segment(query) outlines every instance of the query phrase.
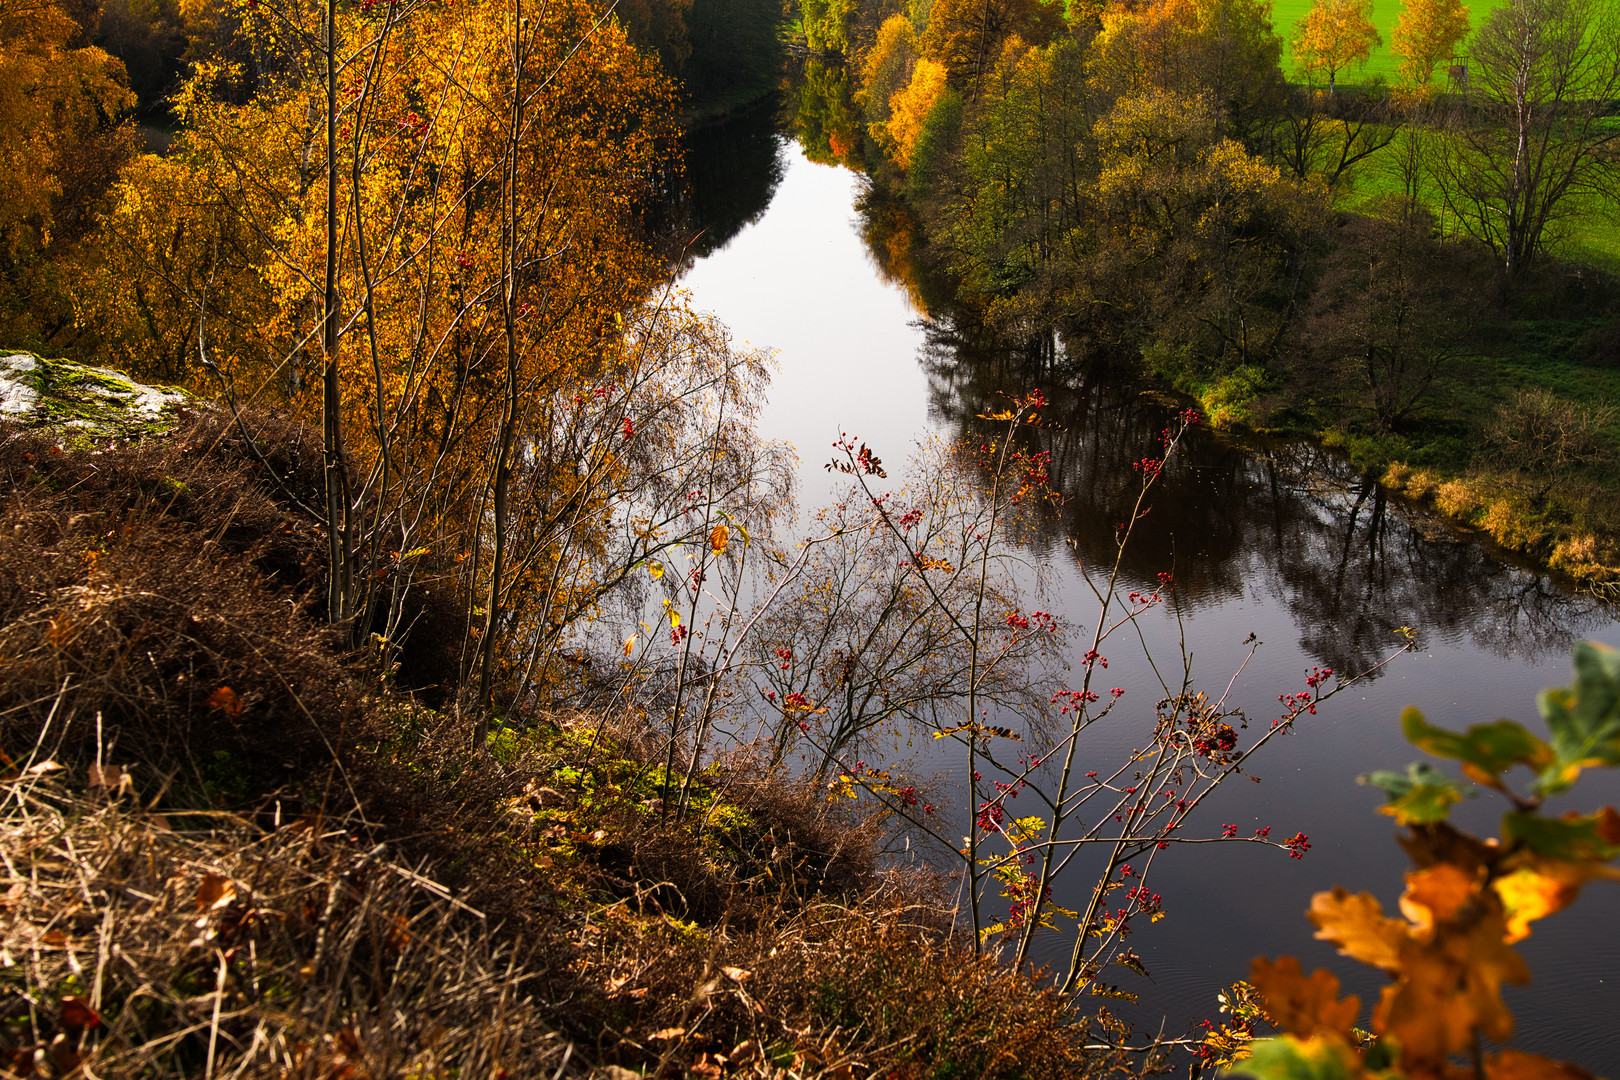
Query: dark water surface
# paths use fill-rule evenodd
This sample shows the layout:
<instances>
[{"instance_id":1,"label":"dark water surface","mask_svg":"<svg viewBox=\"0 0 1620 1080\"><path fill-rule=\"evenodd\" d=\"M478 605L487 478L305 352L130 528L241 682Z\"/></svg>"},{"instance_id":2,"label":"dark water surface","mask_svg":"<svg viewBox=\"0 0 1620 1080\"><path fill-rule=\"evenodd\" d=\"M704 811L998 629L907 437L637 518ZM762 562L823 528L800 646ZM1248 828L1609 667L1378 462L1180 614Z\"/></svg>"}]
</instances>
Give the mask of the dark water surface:
<instances>
[{"instance_id":1,"label":"dark water surface","mask_svg":"<svg viewBox=\"0 0 1620 1080\"><path fill-rule=\"evenodd\" d=\"M1392 911L1406 866L1374 791L1354 784L1357 773L1402 766L1419 756L1399 735L1399 710L1416 704L1432 721L1455 728L1504 716L1534 723L1537 690L1570 681L1569 646L1584 636L1620 646L1615 612L1421 513L1391 503L1342 459L1301 443L1240 442L1201 431L1163 480L1126 559L1127 592L1174 568L1177 607L1157 610L1145 622L1148 650L1178 667L1182 632L1200 685L1218 694L1242 660L1251 632L1265 644L1234 684L1233 697L1263 724L1283 691L1300 690L1312 665L1363 671L1398 645L1398 627L1418 627L1421 647L1334 701L1268 750L1256 784L1228 785L1198 825L1208 835L1222 822L1310 835L1312 849L1302 861L1257 845L1182 847L1156 863L1152 888L1163 894L1168 918L1131 936L1152 980L1115 972L1142 1000L1122 1010L1143 1030L1179 1034L1216 1011L1216 991L1246 974L1253 955L1292 953L1309 969L1327 965L1368 1002L1385 980L1316 940L1303 914L1312 893L1338 884L1373 892ZM863 182L851 171L808 161L765 111L696 137L687 169L700 185L686 209L709 228L682 283L744 341L777 350L780 366L762 422L767 436L792 441L801 455L802 504L820 505L833 489L821 467L841 430L856 434L896 464L918 438L962 434L999 392L1039 386L1053 399L1065 430L1047 435L1054 475L1071 501L1029 549L1052 577L1044 605L1084 626L1097 608L1077 566L1112 562L1114 531L1138 485L1128 463L1155 454L1166 406L1065 370L1053 355L962 342L940 321L929 322L870 252L856 208ZM1516 1045L1620 1075L1620 885L1597 883L1571 909L1538 923L1521 947L1537 981L1506 996L1520 1023ZM1140 644L1114 644L1108 680L1128 689L1124 704L1084 746L1094 769L1116 763L1151 730L1155 697ZM1587 772L1570 805L1583 808L1620 801L1620 777ZM1459 808L1460 824L1490 833L1504 807L1484 798ZM1092 881L1081 866L1059 885L1058 902L1080 907ZM1040 959L1066 967L1067 943L1054 934Z\"/></svg>"}]
</instances>

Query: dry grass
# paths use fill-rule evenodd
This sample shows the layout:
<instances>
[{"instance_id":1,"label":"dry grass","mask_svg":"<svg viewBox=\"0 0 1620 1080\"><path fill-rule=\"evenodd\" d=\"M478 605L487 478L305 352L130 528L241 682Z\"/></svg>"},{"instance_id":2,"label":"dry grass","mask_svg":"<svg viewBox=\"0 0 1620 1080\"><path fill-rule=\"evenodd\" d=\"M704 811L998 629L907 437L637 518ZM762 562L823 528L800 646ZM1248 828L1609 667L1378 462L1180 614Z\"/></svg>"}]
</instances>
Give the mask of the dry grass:
<instances>
[{"instance_id":1,"label":"dry grass","mask_svg":"<svg viewBox=\"0 0 1620 1080\"><path fill-rule=\"evenodd\" d=\"M163 445L57 451L48 439L0 427L0 751L0 912L0 1072L18 1077L289 1078L600 1076L981 1080L1136 1073L1144 1059L1088 1047L1122 1038L1119 1028L1087 1023L1030 978L978 957L953 931L942 884L882 872L869 823L840 816L821 793L742 755L706 773L685 821L666 817L660 800L664 745L633 718L537 715L496 738L494 755L469 753L469 723L379 687L306 610L319 538L287 497L261 482L217 421L202 417ZM295 425L264 441L298 477L309 469Z\"/></svg>"},{"instance_id":2,"label":"dry grass","mask_svg":"<svg viewBox=\"0 0 1620 1080\"><path fill-rule=\"evenodd\" d=\"M5 853L5 879L0 885L6 920L0 978L6 1009L0 1033L0 1066L15 1076L359 1077L477 1075L574 1075L558 1068L571 1048L545 1021L544 995L557 991L556 974L537 946L518 935L491 935L485 921L381 845L369 847L313 818L266 832L225 818L203 833L178 832L128 798L76 798L46 777L25 774L4 784L0 847Z\"/></svg>"}]
</instances>

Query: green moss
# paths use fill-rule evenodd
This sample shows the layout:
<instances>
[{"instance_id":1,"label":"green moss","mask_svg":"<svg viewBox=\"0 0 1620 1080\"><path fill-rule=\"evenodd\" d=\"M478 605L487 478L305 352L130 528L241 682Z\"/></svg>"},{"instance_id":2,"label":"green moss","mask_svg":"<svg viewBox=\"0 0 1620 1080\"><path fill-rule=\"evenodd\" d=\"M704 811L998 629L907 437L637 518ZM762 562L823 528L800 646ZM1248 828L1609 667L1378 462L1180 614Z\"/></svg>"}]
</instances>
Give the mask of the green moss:
<instances>
[{"instance_id":1,"label":"green moss","mask_svg":"<svg viewBox=\"0 0 1620 1080\"><path fill-rule=\"evenodd\" d=\"M12 382L24 385L38 395L31 411L12 414L19 420L32 425L60 428L66 440L110 437L129 438L165 432L175 424L176 410L190 399L181 388L140 383L119 372L62 359L49 358L18 350L4 354L24 361L8 372Z\"/></svg>"}]
</instances>

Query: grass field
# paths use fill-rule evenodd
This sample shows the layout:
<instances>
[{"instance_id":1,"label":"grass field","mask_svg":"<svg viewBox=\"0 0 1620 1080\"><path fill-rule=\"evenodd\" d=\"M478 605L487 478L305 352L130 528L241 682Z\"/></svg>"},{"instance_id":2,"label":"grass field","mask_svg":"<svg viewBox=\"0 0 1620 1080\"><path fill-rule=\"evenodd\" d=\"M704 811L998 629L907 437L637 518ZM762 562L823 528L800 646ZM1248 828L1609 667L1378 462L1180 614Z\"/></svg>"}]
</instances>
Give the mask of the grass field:
<instances>
[{"instance_id":1,"label":"grass field","mask_svg":"<svg viewBox=\"0 0 1620 1080\"><path fill-rule=\"evenodd\" d=\"M1396 81L1397 69L1401 59L1389 50L1393 28L1403 5L1400 0L1373 0L1372 20L1383 39L1383 46L1375 50L1366 67L1342 73L1339 79L1340 84L1353 84L1370 82L1380 77L1392 84ZM1290 79L1301 77L1294 66L1290 41L1296 33L1296 25L1312 7L1312 0L1274 0L1273 26L1284 41L1283 69ZM1476 27L1487 12L1499 6L1500 0L1468 0L1471 24ZM1437 82L1443 82L1446 73L1439 71Z\"/></svg>"}]
</instances>

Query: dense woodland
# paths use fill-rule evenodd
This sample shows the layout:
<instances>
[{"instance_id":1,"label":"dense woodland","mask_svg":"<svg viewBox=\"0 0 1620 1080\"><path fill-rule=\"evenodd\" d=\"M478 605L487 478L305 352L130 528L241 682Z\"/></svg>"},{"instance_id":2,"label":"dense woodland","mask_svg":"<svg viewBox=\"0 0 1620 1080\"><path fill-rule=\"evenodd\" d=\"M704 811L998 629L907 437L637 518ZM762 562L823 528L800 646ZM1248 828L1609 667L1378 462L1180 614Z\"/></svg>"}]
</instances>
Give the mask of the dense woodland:
<instances>
[{"instance_id":1,"label":"dense woodland","mask_svg":"<svg viewBox=\"0 0 1620 1080\"><path fill-rule=\"evenodd\" d=\"M1356 79L1380 39L1367 4L1316 2L1294 26L1273 22L1270 4L1220 0L1112 5L811 3L801 4L803 39L826 60L810 64L800 88L799 125L811 154L870 170L875 182L866 213L874 248L922 306L972 336L989 331L1075 364L1144 371L1195 399L1217 424L1322 435L1394 489L1437 502L1448 513L1603 590L1616 572L1613 272L1589 244L1612 228L1616 174L1612 102L1620 91L1620 41L1610 7L1579 2L1466 7L1427 0L1402 5L1388 46L1401 60L1395 85Z\"/></svg>"},{"instance_id":2,"label":"dense woodland","mask_svg":"<svg viewBox=\"0 0 1620 1080\"><path fill-rule=\"evenodd\" d=\"M1608 363L1610 287L1555 260L1560 224L1609 196L1607 104L1620 73L1620 26L1582 0L1512 0L1468 37L1468 90L1429 88L1466 33L1461 9L1424 0L1398 32L1406 87L1390 94L1346 85L1371 45L1356 4L1302 21L1291 82L1267 7L1247 0L1055 6L1032 0L935 0L908 8L803 0L797 12L750 0L222 2L0 0L0 334L30 396L0 431L0 845L5 868L0 1067L5 1076L1014 1078L1142 1075L1239 1063L1262 1077L1583 1078L1580 1068L1500 1047L1514 1031L1500 988L1530 978L1513 946L1620 856L1616 812L1540 814L1588 768L1620 765L1620 659L1582 645L1574 685L1542 696L1547 740L1507 720L1455 733L1408 712L1407 738L1508 802L1501 837L1476 838L1446 821L1466 786L1429 764L1372 775L1415 863L1396 919L1367 894L1319 893L1311 913L1324 938L1390 977L1368 1020L1331 974L1263 958L1188 1032L1134 1033L1105 1006L1143 966L1128 938L1167 915L1147 881L1154 858L1182 843L1250 843L1303 859L1311 840L1201 820L1199 804L1366 672L1310 671L1266 724L1174 677L1151 709L1106 684L1104 646L1175 590L1168 568L1137 592L1119 574L1151 492L1194 427L1358 408L1344 438L1422 432L1485 319L1581 322L1596 363ZM1135 471L1090 630L1038 608L1018 588L1019 537L1060 503L1047 454L1023 437L1046 423L1043 393L1015 392L969 445L937 447L898 493L871 447L846 437L826 466L849 485L791 541L789 458L754 429L770 361L685 302L669 269L704 243L681 233L679 128L781 84L798 93L795 121L816 155L869 169L868 227L926 308L945 278L955 318L1145 373L1190 394ZM1524 542L1600 585L1615 555L1581 488L1604 483L1611 417L1545 390L1499 415L1483 480L1406 470L1404 488L1541 518ZM189 391L183 406L92 426L75 405L136 392L106 367ZM873 751L913 737L961 755L963 792L932 788ZM1367 214L1343 205L1373 161L1393 162L1404 186ZM1143 750L1097 762L1087 733L1102 723L1139 723ZM1085 904L1065 910L1052 888L1079 852ZM1033 972L1034 941L1059 934L1067 963ZM1505 148L1535 145L1544 170L1502 169Z\"/></svg>"}]
</instances>

